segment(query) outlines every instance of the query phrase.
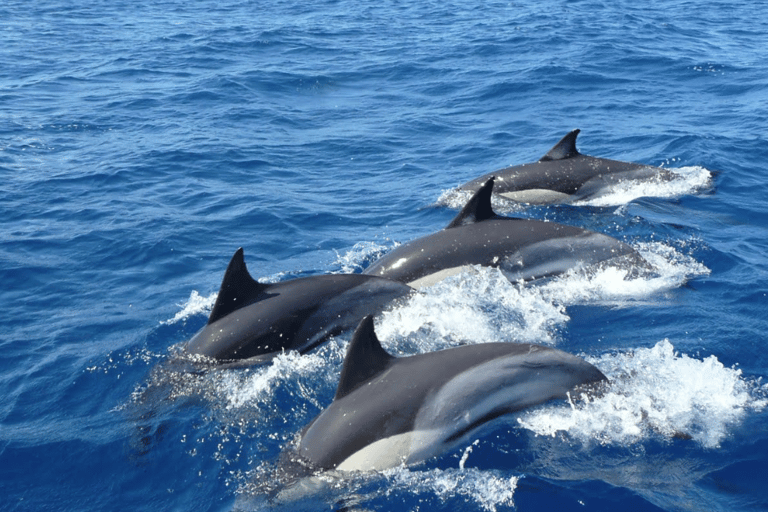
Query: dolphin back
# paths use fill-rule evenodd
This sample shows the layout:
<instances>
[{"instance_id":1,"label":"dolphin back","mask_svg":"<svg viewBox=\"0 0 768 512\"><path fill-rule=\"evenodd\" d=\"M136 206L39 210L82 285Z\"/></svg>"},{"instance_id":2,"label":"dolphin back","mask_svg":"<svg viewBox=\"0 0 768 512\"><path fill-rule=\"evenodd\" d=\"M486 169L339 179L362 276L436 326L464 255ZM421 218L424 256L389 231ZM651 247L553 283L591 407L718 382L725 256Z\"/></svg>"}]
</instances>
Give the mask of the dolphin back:
<instances>
[{"instance_id":1,"label":"dolphin back","mask_svg":"<svg viewBox=\"0 0 768 512\"><path fill-rule=\"evenodd\" d=\"M601 158L582 154L577 150L576 140L580 130L576 129L568 133L540 159L534 162L510 166L474 179L460 186L459 190L477 191L491 175L496 177L495 194L516 202L539 204L571 203L602 194L618 183L629 180L671 180L671 174L662 168L641 164Z\"/></svg>"},{"instance_id":2,"label":"dolphin back","mask_svg":"<svg viewBox=\"0 0 768 512\"><path fill-rule=\"evenodd\" d=\"M356 274L336 274L304 277L272 284L259 283L250 276L245 265L242 249L238 249L230 262L221 285L220 291L206 326L186 344L185 353L209 357L229 366L240 366L265 363L284 351L293 350L305 353L334 335L353 328L364 315L380 313L390 302L411 292L411 288L405 284L378 277Z\"/></svg>"},{"instance_id":3,"label":"dolphin back","mask_svg":"<svg viewBox=\"0 0 768 512\"><path fill-rule=\"evenodd\" d=\"M498 417L558 398L563 398L576 387L605 380L605 376L597 368L580 358L553 348L529 344L493 343L456 347L426 354L397 358L386 353L375 336L372 320L368 317L358 327L349 346L336 396L332 404L315 418L303 431L298 448L299 455L311 466L318 469L358 470L383 469L403 463L414 463L440 454Z\"/></svg>"},{"instance_id":4,"label":"dolphin back","mask_svg":"<svg viewBox=\"0 0 768 512\"><path fill-rule=\"evenodd\" d=\"M631 255L633 262L644 263L643 259L632 247L610 236L567 225L530 219L502 217L495 214L490 203L495 179L489 178L445 229L403 244L383 256L363 272L400 281L416 287L430 285L471 265L499 267L513 280L531 280L555 275L576 268L609 261L625 255Z\"/></svg>"}]
</instances>

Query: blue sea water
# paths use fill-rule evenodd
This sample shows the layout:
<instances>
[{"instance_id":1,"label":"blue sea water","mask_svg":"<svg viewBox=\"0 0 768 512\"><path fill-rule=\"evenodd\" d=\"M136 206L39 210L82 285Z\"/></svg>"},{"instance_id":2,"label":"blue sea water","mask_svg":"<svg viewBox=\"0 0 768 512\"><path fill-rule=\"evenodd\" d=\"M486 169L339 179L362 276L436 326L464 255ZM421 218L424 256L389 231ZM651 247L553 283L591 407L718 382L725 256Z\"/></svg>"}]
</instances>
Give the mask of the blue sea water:
<instances>
[{"instance_id":1,"label":"blue sea water","mask_svg":"<svg viewBox=\"0 0 768 512\"><path fill-rule=\"evenodd\" d=\"M216 1L4 1L0 9L0 203L0 509L5 510L505 510L768 510L768 357L766 353L768 274L768 15L761 3L663 1L647 3L590 0L523 2ZM536 160L572 128L580 128L579 149L586 154L663 166L680 175L673 183L632 185L588 204L540 207L498 205L504 213L579 225L620 238L636 247L656 269L653 277L629 277L616 268L574 273L536 285L510 283L493 270L477 268L423 291L379 316L376 328L388 349L404 355L466 343L496 341L544 343L585 356L613 381L604 396L550 404L503 421L467 446L415 467L328 480L306 496L280 497L278 457L307 422L332 400L348 334L307 355L286 354L266 368L188 375L156 372L169 355L204 324L230 257L242 245L252 274L269 281L333 272L357 272L397 244L443 228L464 200L451 189L470 179L508 165Z\"/></svg>"}]
</instances>

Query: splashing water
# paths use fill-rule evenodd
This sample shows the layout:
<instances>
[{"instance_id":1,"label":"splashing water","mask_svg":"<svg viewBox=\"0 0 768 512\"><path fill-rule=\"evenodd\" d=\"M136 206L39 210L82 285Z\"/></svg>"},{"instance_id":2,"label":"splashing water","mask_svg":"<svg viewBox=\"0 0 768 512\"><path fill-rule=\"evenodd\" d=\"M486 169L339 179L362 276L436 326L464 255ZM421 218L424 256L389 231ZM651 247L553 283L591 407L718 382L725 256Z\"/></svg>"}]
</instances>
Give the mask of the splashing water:
<instances>
[{"instance_id":1,"label":"splashing water","mask_svg":"<svg viewBox=\"0 0 768 512\"><path fill-rule=\"evenodd\" d=\"M189 299L184 304L180 304L182 307L181 311L177 312L174 317L168 320L159 322L164 325L169 325L185 321L190 317L199 314L209 314L212 308L218 294L215 292L206 297L201 296L196 290L193 290L190 295Z\"/></svg>"},{"instance_id":2,"label":"splashing water","mask_svg":"<svg viewBox=\"0 0 768 512\"><path fill-rule=\"evenodd\" d=\"M559 331L569 321L566 307L584 304L608 304L619 306L646 300L658 293L681 285L691 278L709 274L709 270L695 259L662 242L640 243L635 247L654 269L653 273L634 275L631 268L607 265L590 268L574 269L562 275L539 284L529 285L509 281L499 269L476 266L422 290L403 303L383 313L377 325L377 332L381 339L406 338L394 349L404 352L410 351L407 344L416 345L416 351L425 352L456 345L494 341L556 343Z\"/></svg>"},{"instance_id":3,"label":"splashing water","mask_svg":"<svg viewBox=\"0 0 768 512\"><path fill-rule=\"evenodd\" d=\"M215 386L220 393L220 402L225 409L232 410L245 407L255 403L262 403L270 399L275 387L281 383L294 381L300 378L319 380L325 375L332 374L329 359L317 353L313 353L302 356L295 352L289 352L279 355L267 366L252 372L222 372L220 382ZM303 397L314 401L311 393L306 393Z\"/></svg>"},{"instance_id":4,"label":"splashing water","mask_svg":"<svg viewBox=\"0 0 768 512\"><path fill-rule=\"evenodd\" d=\"M414 471L401 467L387 471L383 473L395 489L416 494L433 493L443 502L459 496L463 496L475 502L485 510L491 512L495 512L498 506L514 506L513 496L519 479L513 476L509 477L500 476L488 471L483 471L472 468L468 469L436 469L429 471Z\"/></svg>"},{"instance_id":5,"label":"splashing water","mask_svg":"<svg viewBox=\"0 0 768 512\"><path fill-rule=\"evenodd\" d=\"M677 198L685 195L701 193L712 188L712 172L702 167L693 166L667 169L674 176L669 180L630 180L622 181L610 187L608 191L600 196L574 203L580 205L602 207L628 204L632 200L642 197Z\"/></svg>"},{"instance_id":6,"label":"splashing water","mask_svg":"<svg viewBox=\"0 0 768 512\"><path fill-rule=\"evenodd\" d=\"M376 509L375 503L383 498L388 502L397 501L408 496L418 496L426 508L433 500L441 505L461 509L470 501L489 512L495 512L498 507L514 507L514 495L520 477L504 475L493 471L484 471L473 468L463 469L450 468L446 469L416 470L401 466L381 472L363 472L341 473L331 471L304 477L282 492L277 493L272 505L279 505L293 509L316 510L329 502L343 504L345 509ZM239 492L241 496L236 511L264 510L264 503L259 498L259 486L251 477L251 482L242 486ZM256 476L264 476L266 471L255 471Z\"/></svg>"},{"instance_id":7,"label":"splashing water","mask_svg":"<svg viewBox=\"0 0 768 512\"><path fill-rule=\"evenodd\" d=\"M334 267L339 267L339 273L353 273L360 272L379 257L399 244L395 244L391 246L385 245L375 242L357 242L351 249L344 253L336 253L337 257L333 264Z\"/></svg>"},{"instance_id":8,"label":"splashing water","mask_svg":"<svg viewBox=\"0 0 768 512\"><path fill-rule=\"evenodd\" d=\"M624 445L640 442L654 435L666 438L691 438L706 448L717 448L728 434L729 428L740 421L749 409L760 410L766 406L765 391L754 383L744 379L740 370L726 367L714 356L699 360L675 353L672 344L667 340L661 340L654 347L587 359L604 372L610 381L603 393L596 397L579 394L580 401L570 401L570 408L550 406L529 411L517 419L521 426L543 436L553 436L562 433L586 443L596 441L602 444Z\"/></svg>"}]
</instances>

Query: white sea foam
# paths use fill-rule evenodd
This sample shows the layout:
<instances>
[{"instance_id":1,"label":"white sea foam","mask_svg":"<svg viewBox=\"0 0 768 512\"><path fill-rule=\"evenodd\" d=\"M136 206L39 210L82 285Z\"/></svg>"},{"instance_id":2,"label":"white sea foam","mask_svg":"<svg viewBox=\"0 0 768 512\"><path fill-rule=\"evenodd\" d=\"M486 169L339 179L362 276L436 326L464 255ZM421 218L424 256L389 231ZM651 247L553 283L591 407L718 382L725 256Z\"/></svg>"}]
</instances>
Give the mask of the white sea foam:
<instances>
[{"instance_id":1,"label":"white sea foam","mask_svg":"<svg viewBox=\"0 0 768 512\"><path fill-rule=\"evenodd\" d=\"M185 321L193 315L202 314L209 315L217 296L216 292L206 297L201 296L196 290L192 290L189 299L184 303L179 305L182 309L176 313L172 319L159 322L162 324L169 325Z\"/></svg>"},{"instance_id":2,"label":"white sea foam","mask_svg":"<svg viewBox=\"0 0 768 512\"><path fill-rule=\"evenodd\" d=\"M569 320L564 307L550 300L539 289L510 282L498 269L475 266L462 273L448 278L413 295L401 305L383 313L377 325L377 333L381 339L409 338L416 342L421 353L460 344L498 341L553 340L553 331Z\"/></svg>"},{"instance_id":3,"label":"white sea foam","mask_svg":"<svg viewBox=\"0 0 768 512\"><path fill-rule=\"evenodd\" d=\"M429 471L415 471L402 467L389 470L384 473L390 484L390 492L399 490L419 495L426 493L434 493L440 500L444 501L458 497L464 497L473 501L484 510L495 512L498 506L510 507L514 506L513 496L519 479L514 476L500 476L488 471L482 471L474 468L464 469L436 469Z\"/></svg>"},{"instance_id":4,"label":"white sea foam","mask_svg":"<svg viewBox=\"0 0 768 512\"><path fill-rule=\"evenodd\" d=\"M248 406L262 402L269 402L274 389L282 383L302 379L322 380L327 375L332 372L329 359L316 353L301 355L296 352L287 352L276 357L269 365L257 368L247 372L222 372L216 387L219 394L219 402L227 411ZM314 393L308 392L302 398L314 401Z\"/></svg>"},{"instance_id":5,"label":"white sea foam","mask_svg":"<svg viewBox=\"0 0 768 512\"><path fill-rule=\"evenodd\" d=\"M693 278L708 275L710 270L692 257L683 253L679 249L661 242L642 242L633 246L651 266L654 271L636 274L634 268L621 266L600 265L593 269L573 269L557 279L552 280L542 286L542 293L553 301L559 301L566 305L593 303L610 303L618 305L624 302L636 302L641 301L662 291L678 287Z\"/></svg>"},{"instance_id":6,"label":"white sea foam","mask_svg":"<svg viewBox=\"0 0 768 512\"><path fill-rule=\"evenodd\" d=\"M271 505L298 510L317 510L329 502L343 504L345 509L367 510L366 505L382 497L393 503L408 495L418 496L424 507L429 508L433 500L461 509L470 502L489 512L495 512L498 507L514 507L514 495L520 477L474 468L462 469L450 468L446 469L416 470L401 466L381 472L343 472L329 471L302 478L276 493ZM271 469L263 466L253 471L248 482L243 484L238 491L240 496L235 510L264 510L264 499L258 499L266 482L255 482L254 478L261 480Z\"/></svg>"},{"instance_id":7,"label":"white sea foam","mask_svg":"<svg viewBox=\"0 0 768 512\"><path fill-rule=\"evenodd\" d=\"M626 204L635 199L642 197L676 198L685 195L700 193L712 188L712 175L710 171L702 167L696 166L669 168L665 169L673 175L671 180L626 180L615 184L605 193L597 197L575 203L577 204L602 207Z\"/></svg>"},{"instance_id":8,"label":"white sea foam","mask_svg":"<svg viewBox=\"0 0 768 512\"><path fill-rule=\"evenodd\" d=\"M493 341L555 343L559 332L569 320L566 307L585 304L608 304L617 307L651 299L659 293L681 285L691 278L708 274L709 270L693 258L662 242L638 243L635 248L653 266L653 271L637 274L632 267L603 265L593 268L575 269L540 284L526 284L510 282L499 269L475 266L460 274L452 276L413 295L401 304L383 313L377 323L377 333L382 340L403 340L394 349L406 352L413 349L424 352L455 345Z\"/></svg>"},{"instance_id":9,"label":"white sea foam","mask_svg":"<svg viewBox=\"0 0 768 512\"><path fill-rule=\"evenodd\" d=\"M610 381L603 393L591 398L584 394L574 397L570 407L554 406L539 408L523 414L518 420L521 426L543 436L554 436L561 432L583 442L596 441L603 444L625 445L642 441L652 436L691 438L706 448L716 448L727 436L730 428L739 422L750 409L760 410L766 406L765 390L745 379L739 369L725 367L714 355L701 360L675 353L674 348L668 340L662 340L652 347L587 359L603 371Z\"/></svg>"},{"instance_id":10,"label":"white sea foam","mask_svg":"<svg viewBox=\"0 0 768 512\"><path fill-rule=\"evenodd\" d=\"M386 245L371 241L357 242L353 247L344 253L336 252L337 258L334 262L334 265L340 267L340 273L352 273L362 271L368 263L373 261L393 247Z\"/></svg>"}]
</instances>

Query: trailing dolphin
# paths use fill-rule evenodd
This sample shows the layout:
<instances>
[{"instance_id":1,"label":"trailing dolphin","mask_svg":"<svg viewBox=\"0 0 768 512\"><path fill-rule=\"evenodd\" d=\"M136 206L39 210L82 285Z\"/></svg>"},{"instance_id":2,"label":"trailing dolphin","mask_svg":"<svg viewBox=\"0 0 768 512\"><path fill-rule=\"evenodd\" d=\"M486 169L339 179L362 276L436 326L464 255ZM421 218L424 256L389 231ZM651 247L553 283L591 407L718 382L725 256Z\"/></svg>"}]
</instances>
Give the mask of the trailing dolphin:
<instances>
[{"instance_id":1,"label":"trailing dolphin","mask_svg":"<svg viewBox=\"0 0 768 512\"><path fill-rule=\"evenodd\" d=\"M362 273L405 282L415 287L428 286L450 275L458 273L468 265L500 267L511 280L529 280L558 274L581 265L590 265L625 256L631 264L647 268L648 264L632 247L609 236L575 227L535 220L504 217L496 215L491 206L491 196L495 181L492 177L479 189L449 225L443 230L401 245L383 256Z\"/></svg>"},{"instance_id":2,"label":"trailing dolphin","mask_svg":"<svg viewBox=\"0 0 768 512\"><path fill-rule=\"evenodd\" d=\"M565 203L588 199L600 194L607 188L621 181L653 179L667 181L674 177L670 172L659 167L600 158L581 154L576 148L576 139L580 131L576 129L567 134L545 155L537 162L508 167L472 180L459 187L459 190L476 191L492 176L496 177L496 194L515 201L534 204Z\"/></svg>"},{"instance_id":3,"label":"trailing dolphin","mask_svg":"<svg viewBox=\"0 0 768 512\"><path fill-rule=\"evenodd\" d=\"M580 358L553 348L531 344L495 343L468 345L407 357L393 357L384 350L376 336L372 317L367 315L356 329L348 348L335 397L332 403L303 430L297 448L299 457L313 469L360 470L381 470L399 465L416 463L440 454L463 442L494 419L553 399L564 398L576 387L606 380L597 368Z\"/></svg>"},{"instance_id":4,"label":"trailing dolphin","mask_svg":"<svg viewBox=\"0 0 768 512\"><path fill-rule=\"evenodd\" d=\"M409 286L382 278L357 274L346 274L311 276L272 284L260 283L252 278L246 267L242 247L236 251L227 268L215 303L206 326L189 341L185 348L185 353L203 355L231 365L243 365L267 362L283 351L294 350L305 353L335 334L354 328L363 316L379 312L394 299L405 296L413 290Z\"/></svg>"}]
</instances>

